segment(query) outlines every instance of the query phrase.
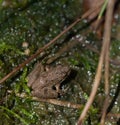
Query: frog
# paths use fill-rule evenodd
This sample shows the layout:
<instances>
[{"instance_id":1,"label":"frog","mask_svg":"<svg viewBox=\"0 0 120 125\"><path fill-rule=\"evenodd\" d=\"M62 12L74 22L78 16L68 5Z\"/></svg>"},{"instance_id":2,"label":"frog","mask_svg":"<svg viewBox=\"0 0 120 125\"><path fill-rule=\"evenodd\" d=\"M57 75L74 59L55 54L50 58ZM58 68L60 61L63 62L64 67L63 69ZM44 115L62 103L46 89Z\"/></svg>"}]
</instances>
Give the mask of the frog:
<instances>
[{"instance_id":1,"label":"frog","mask_svg":"<svg viewBox=\"0 0 120 125\"><path fill-rule=\"evenodd\" d=\"M67 77L70 73L71 71L70 67L65 65L59 65L61 64L54 66L49 66L49 69L47 66L43 66L41 63L37 63L34 68L28 76L28 84L27 82L28 87L31 87L32 91L31 93L33 97L34 96L40 98L49 99L54 98L58 98L58 97L62 92L61 87L60 89L61 84Z\"/></svg>"}]
</instances>

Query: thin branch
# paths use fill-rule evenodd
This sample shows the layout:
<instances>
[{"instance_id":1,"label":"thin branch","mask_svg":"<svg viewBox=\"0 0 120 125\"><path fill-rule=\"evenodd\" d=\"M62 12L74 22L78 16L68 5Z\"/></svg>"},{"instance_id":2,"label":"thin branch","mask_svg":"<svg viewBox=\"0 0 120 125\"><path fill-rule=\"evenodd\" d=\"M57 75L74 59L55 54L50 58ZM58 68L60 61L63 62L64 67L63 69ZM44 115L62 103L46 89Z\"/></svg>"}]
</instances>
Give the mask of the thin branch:
<instances>
[{"instance_id":1,"label":"thin branch","mask_svg":"<svg viewBox=\"0 0 120 125\"><path fill-rule=\"evenodd\" d=\"M108 35L111 35L107 33L108 31L107 32L108 29L105 29L104 36L102 48L100 56L98 65L95 77L94 82L91 93L90 92L90 96L87 102L81 115L78 121L78 125L82 125L84 119L90 107L93 102L98 88L100 83L102 72L102 67L103 65L106 52L106 50L109 46L110 39L109 41L110 38L108 38ZM108 25L107 27L109 27L110 24L111 26L111 21L109 25L108 24L106 24L105 27L106 28L106 25ZM110 32L111 32L111 28L110 27ZM110 21L105 22L108 23ZM108 67L107 68L108 70Z\"/></svg>"},{"instance_id":2,"label":"thin branch","mask_svg":"<svg viewBox=\"0 0 120 125\"><path fill-rule=\"evenodd\" d=\"M32 60L37 57L40 53L47 49L50 45L54 44L57 39L58 39L67 32L74 26L79 22L82 20L80 18L78 19L74 22L68 27L64 30L52 40L43 47L38 50L38 51L25 61L19 65L19 66L15 68L8 74L3 78L0 80L0 84L1 84L13 75L17 72Z\"/></svg>"},{"instance_id":3,"label":"thin branch","mask_svg":"<svg viewBox=\"0 0 120 125\"><path fill-rule=\"evenodd\" d=\"M43 102L48 103L55 105L66 107L70 108L77 109L83 108L83 105L82 104L78 104L67 101L60 100L56 99L45 99L34 97L30 97L31 101ZM118 113L108 113L107 116L108 117L120 118L120 113L116 114ZM14 94L18 97L23 98L29 98L27 94L26 96L26 93L20 93L22 94L19 93ZM10 93L12 93L12 91L7 91ZM100 115L102 114L97 114Z\"/></svg>"},{"instance_id":4,"label":"thin branch","mask_svg":"<svg viewBox=\"0 0 120 125\"><path fill-rule=\"evenodd\" d=\"M82 104L78 104L67 101L63 101L55 99L46 99L34 97L31 97L31 100L35 101L48 103L60 106L62 106L70 108L78 109L83 107L83 105ZM29 98L28 95L27 95L24 93L18 94L20 93L16 93L16 97L17 96L21 98ZM8 92L11 93L11 91Z\"/></svg>"},{"instance_id":5,"label":"thin branch","mask_svg":"<svg viewBox=\"0 0 120 125\"><path fill-rule=\"evenodd\" d=\"M107 43L106 49L105 60L105 90L106 98L104 102L102 116L101 121L101 125L104 125L105 123L105 119L107 111L107 110L109 103L109 59L110 61L109 54L109 50L111 35L111 30L112 22L113 14L115 3L115 1L113 0L109 0L108 3L106 15L105 25L104 30L105 28L104 38Z\"/></svg>"},{"instance_id":6,"label":"thin branch","mask_svg":"<svg viewBox=\"0 0 120 125\"><path fill-rule=\"evenodd\" d=\"M93 85L92 90L90 94L90 96L86 104L80 117L78 121L78 125L82 125L82 123L91 105L92 104L96 94L98 87L100 83L102 70L103 63L105 52L105 48L106 44L107 43L103 42L102 50L100 56L98 65L95 77Z\"/></svg>"},{"instance_id":7,"label":"thin branch","mask_svg":"<svg viewBox=\"0 0 120 125\"><path fill-rule=\"evenodd\" d=\"M35 58L42 52L48 48L50 46L55 43L56 39L57 40L72 28L78 23L82 20L86 18L91 14L95 12L96 10L100 8L100 7L103 3L104 2L100 2L100 4L96 7L89 10L84 14L80 17L82 18L79 18L64 30L52 40L43 47L39 49L38 50L37 52L30 57L25 61L13 69L13 70L0 80L0 84L4 83L5 81L16 73L27 64Z\"/></svg>"},{"instance_id":8,"label":"thin branch","mask_svg":"<svg viewBox=\"0 0 120 125\"><path fill-rule=\"evenodd\" d=\"M103 0L99 1L99 2L96 7L89 9L81 18L83 19L90 16L90 20L91 20L97 16L100 10L102 5L104 2L104 0Z\"/></svg>"}]
</instances>

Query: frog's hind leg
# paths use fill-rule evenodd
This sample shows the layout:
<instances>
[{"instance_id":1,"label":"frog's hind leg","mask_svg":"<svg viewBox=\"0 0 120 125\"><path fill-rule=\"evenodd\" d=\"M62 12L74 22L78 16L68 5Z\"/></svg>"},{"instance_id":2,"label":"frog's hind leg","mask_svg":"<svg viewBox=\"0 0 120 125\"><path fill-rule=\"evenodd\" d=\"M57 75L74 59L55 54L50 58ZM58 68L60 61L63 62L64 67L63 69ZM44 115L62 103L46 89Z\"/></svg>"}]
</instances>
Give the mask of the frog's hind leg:
<instances>
[{"instance_id":1,"label":"frog's hind leg","mask_svg":"<svg viewBox=\"0 0 120 125\"><path fill-rule=\"evenodd\" d=\"M54 91L52 88L46 87L44 89L40 90L32 91L32 95L37 97L40 98L47 98L45 99L49 98L53 99L51 98L57 98L58 96L58 94L55 89Z\"/></svg>"}]
</instances>

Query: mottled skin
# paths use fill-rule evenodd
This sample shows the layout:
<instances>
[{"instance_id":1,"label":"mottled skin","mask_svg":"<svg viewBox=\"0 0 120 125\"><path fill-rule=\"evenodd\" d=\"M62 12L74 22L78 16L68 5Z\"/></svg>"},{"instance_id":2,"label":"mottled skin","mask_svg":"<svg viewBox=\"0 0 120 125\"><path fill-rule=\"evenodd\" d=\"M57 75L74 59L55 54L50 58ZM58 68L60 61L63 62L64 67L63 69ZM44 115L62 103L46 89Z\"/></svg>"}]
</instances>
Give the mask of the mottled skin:
<instances>
[{"instance_id":1,"label":"mottled skin","mask_svg":"<svg viewBox=\"0 0 120 125\"><path fill-rule=\"evenodd\" d=\"M54 67L50 67L49 70L45 70L45 69L41 63L38 63L33 70L28 76L28 83L27 85L32 88L33 92L32 90L32 95L40 98L57 98L59 93L60 93L61 89L60 91L60 87L61 81L62 83L64 79L68 76L70 72L70 68L68 66L62 65L58 65ZM55 89L52 88L54 87Z\"/></svg>"}]
</instances>

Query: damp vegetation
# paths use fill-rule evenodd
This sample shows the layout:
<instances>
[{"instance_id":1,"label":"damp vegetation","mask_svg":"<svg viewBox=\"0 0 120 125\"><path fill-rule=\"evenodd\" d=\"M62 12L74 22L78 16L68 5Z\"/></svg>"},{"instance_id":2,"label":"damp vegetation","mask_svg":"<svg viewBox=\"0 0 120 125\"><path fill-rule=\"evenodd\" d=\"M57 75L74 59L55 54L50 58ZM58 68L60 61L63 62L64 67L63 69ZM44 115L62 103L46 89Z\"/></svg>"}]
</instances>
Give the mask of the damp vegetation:
<instances>
[{"instance_id":1,"label":"damp vegetation","mask_svg":"<svg viewBox=\"0 0 120 125\"><path fill-rule=\"evenodd\" d=\"M81 17L84 12L83 0L39 0L11 0L13 1L5 0L0 0L0 81L8 74L13 71L13 75L12 75L2 82L0 84L0 125L61 125L73 125L77 123L80 116L89 98L93 85L95 75L99 60L101 50L102 46L102 38L100 35L96 34L90 29L91 25L90 21L82 20L65 33L51 45L45 49L43 47L46 45L54 38L68 27L75 21ZM41 99L31 96L31 88L27 87L28 79L28 74L32 71L34 67L38 62L45 66L45 65L53 67L60 64L69 66L71 68L71 72L61 84L61 89L65 92L55 99ZM120 106L119 108L120 100L120 39L120 7L118 5L116 15L114 15L116 20L112 27L111 38L110 51L109 58L110 56L109 83L110 88L109 97L109 104L107 109L107 113L105 125L115 125L120 123ZM93 103L92 104L84 121L84 125L95 125L100 123L101 113L103 110L104 101L106 97L105 92L104 81L105 79L103 74ZM20 67L19 70L14 70L17 66L19 67L26 59L28 62ZM39 54L34 55L40 48L43 48ZM32 55L33 55L32 59L28 60ZM103 69L103 73L106 71Z\"/></svg>"}]
</instances>

